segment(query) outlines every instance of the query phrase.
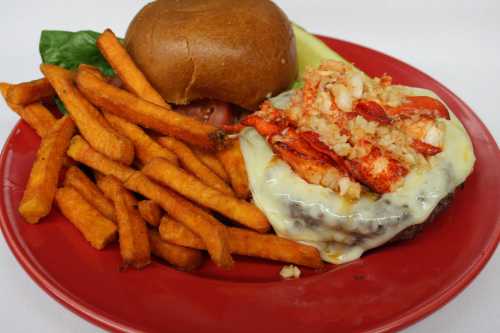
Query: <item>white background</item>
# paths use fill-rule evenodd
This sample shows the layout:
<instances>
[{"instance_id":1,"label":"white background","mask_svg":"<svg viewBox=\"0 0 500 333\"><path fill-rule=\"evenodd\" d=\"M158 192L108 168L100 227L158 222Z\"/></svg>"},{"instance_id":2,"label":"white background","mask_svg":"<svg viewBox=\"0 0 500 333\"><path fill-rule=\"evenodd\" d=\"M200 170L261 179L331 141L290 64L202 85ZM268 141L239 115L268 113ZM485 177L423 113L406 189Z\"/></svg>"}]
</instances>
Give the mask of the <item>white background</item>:
<instances>
[{"instance_id":1,"label":"white background","mask_svg":"<svg viewBox=\"0 0 500 333\"><path fill-rule=\"evenodd\" d=\"M500 1L492 0L400 1L337 1L315 0L301 1L282 0L277 2L295 22L313 32L340 38L374 48L403 60L431 75L461 97L484 121L498 142L500 137ZM130 19L148 1L122 0L94 0L72 1L54 0L34 1L20 0L12 1L0 0L0 81L17 82L41 77L39 71L38 40L41 29L79 30L83 29L102 30L110 26L118 35L123 35ZM34 284L18 264L2 238L0 242L0 321L3 332L95 332L100 330L67 310L53 300ZM500 332L500 254L497 250L491 261L467 289L443 308L409 328L406 332ZM2 145L18 117L7 110L1 100L0 105L0 141Z\"/></svg>"}]
</instances>

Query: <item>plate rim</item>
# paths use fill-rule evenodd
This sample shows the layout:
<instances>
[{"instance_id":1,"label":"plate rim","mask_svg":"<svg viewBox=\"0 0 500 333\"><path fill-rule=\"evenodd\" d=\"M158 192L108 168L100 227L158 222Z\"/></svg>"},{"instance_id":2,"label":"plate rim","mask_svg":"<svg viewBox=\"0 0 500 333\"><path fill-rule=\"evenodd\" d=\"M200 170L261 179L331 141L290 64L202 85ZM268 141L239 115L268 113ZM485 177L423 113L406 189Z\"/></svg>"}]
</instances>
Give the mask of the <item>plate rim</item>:
<instances>
[{"instance_id":1,"label":"plate rim","mask_svg":"<svg viewBox=\"0 0 500 333\"><path fill-rule=\"evenodd\" d=\"M99 314L91 305L86 305L72 299L71 295L52 283L36 266L30 259L12 230L12 225L4 205L0 204L0 228L7 244L17 261L34 282L52 298L75 314L101 328L115 332L139 332L136 328L120 323L113 319ZM417 309L411 309L373 329L367 332L382 332L403 329L428 316L452 300L474 280L494 254L500 240L500 221L497 222L494 232L483 249L482 255L477 258L453 285L450 285L438 295L429 299ZM445 86L429 75L415 67L383 52L352 42L319 34L314 34L323 40L346 43L371 52L375 52L384 56L392 62L397 62L404 66L408 67L431 80L459 104L461 108L466 109L480 128L483 135L493 142L497 142L488 129L476 113L461 99ZM19 128L27 125L21 118L13 128L4 143L0 156L0 176L5 172L8 146ZM2 191L0 197L3 203L5 187L4 179L0 177L0 185L2 185ZM500 157L497 153L497 158L500 162Z\"/></svg>"}]
</instances>

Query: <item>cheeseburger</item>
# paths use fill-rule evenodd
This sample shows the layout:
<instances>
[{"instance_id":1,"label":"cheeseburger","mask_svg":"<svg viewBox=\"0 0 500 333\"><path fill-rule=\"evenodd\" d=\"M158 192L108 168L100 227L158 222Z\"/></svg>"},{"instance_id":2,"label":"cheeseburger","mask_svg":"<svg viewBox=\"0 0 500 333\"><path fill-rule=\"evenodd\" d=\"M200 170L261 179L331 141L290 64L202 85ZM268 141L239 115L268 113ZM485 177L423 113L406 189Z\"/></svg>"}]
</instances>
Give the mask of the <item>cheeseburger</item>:
<instances>
[{"instance_id":1,"label":"cheeseburger","mask_svg":"<svg viewBox=\"0 0 500 333\"><path fill-rule=\"evenodd\" d=\"M240 139L248 171L253 197L258 207L262 209L279 235L315 246L319 249L324 260L333 263L344 263L359 258L363 252L392 240L412 237L420 225L430 218L435 210L450 199L456 188L463 183L472 170L475 159L471 142L464 128L454 115L432 92L422 89L393 85L389 76L369 78L347 62L325 61L319 67L305 72L303 88L287 92L264 103L257 112L243 120L242 124L250 126L241 132Z\"/></svg>"},{"instance_id":2,"label":"cheeseburger","mask_svg":"<svg viewBox=\"0 0 500 333\"><path fill-rule=\"evenodd\" d=\"M134 60L167 101L177 105L199 106L209 100L208 113L202 118L210 119L214 109L224 109L226 114L235 107L253 111L239 123L224 127L238 133L254 203L264 212L278 235L317 247L324 261L339 264L357 259L366 251L392 241L411 237L444 205L472 171L475 159L471 142L463 126L443 102L432 91L393 84L389 75L372 79L343 59L325 60L317 67L308 69L300 79L300 88L288 90L297 77L297 51L293 29L285 14L269 0L187 0L181 1L159 0L148 5L135 17L128 30L125 41L127 48ZM229 116L218 122L226 125L235 117Z\"/></svg>"}]
</instances>

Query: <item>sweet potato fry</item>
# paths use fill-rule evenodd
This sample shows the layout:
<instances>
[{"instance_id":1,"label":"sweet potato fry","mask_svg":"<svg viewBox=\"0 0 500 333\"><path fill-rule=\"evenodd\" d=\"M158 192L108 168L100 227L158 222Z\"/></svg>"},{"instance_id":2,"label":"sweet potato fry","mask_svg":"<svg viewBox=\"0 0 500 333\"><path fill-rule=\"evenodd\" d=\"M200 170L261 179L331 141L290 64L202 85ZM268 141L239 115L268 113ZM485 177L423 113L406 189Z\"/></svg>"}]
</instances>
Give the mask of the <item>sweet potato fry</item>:
<instances>
[{"instance_id":1,"label":"sweet potato fry","mask_svg":"<svg viewBox=\"0 0 500 333\"><path fill-rule=\"evenodd\" d=\"M188 228L181 223L165 215L161 219L160 224L158 230L161 238L164 240L178 245L200 250L205 250L206 248L205 244L202 239ZM229 237L229 226L228 229L228 237ZM227 242L231 242L229 238ZM231 245L230 248L231 251Z\"/></svg>"},{"instance_id":2,"label":"sweet potato fry","mask_svg":"<svg viewBox=\"0 0 500 333\"><path fill-rule=\"evenodd\" d=\"M117 132L131 140L134 145L136 156L140 162L144 164L157 157L163 158L177 165L177 158L175 154L166 148L164 148L143 131L140 127L124 119L105 111L104 115L106 119Z\"/></svg>"},{"instance_id":3,"label":"sweet potato fry","mask_svg":"<svg viewBox=\"0 0 500 333\"><path fill-rule=\"evenodd\" d=\"M112 174L120 180L126 179L133 174L134 170L124 165L107 158L103 155L95 150L79 135L75 135L72 139L67 154L74 159L98 171L102 170L106 170L106 174Z\"/></svg>"},{"instance_id":4,"label":"sweet potato fry","mask_svg":"<svg viewBox=\"0 0 500 333\"><path fill-rule=\"evenodd\" d=\"M91 74L85 71L79 71L76 80L79 89L91 102L102 110L115 114L131 122L157 131L163 134L170 135L187 142L197 147L209 150L218 148L224 141L224 132L211 125L203 123L193 118L178 113L173 111L168 107L163 107L144 100L124 90L117 88L110 84L103 81Z\"/></svg>"},{"instance_id":5,"label":"sweet potato fry","mask_svg":"<svg viewBox=\"0 0 500 333\"><path fill-rule=\"evenodd\" d=\"M162 106L167 106L167 104L161 96L152 86L147 80L143 73L139 70L123 46L110 29L106 29L99 37L96 42L97 46L110 65L115 71L127 90L149 102Z\"/></svg>"},{"instance_id":6,"label":"sweet potato fry","mask_svg":"<svg viewBox=\"0 0 500 333\"><path fill-rule=\"evenodd\" d=\"M209 168L204 164L201 161L187 145L171 137L162 137L157 140L162 145L175 153L179 159L183 167L194 175L200 180L209 186L223 193L230 195L234 195L232 189L218 176Z\"/></svg>"},{"instance_id":7,"label":"sweet potato fry","mask_svg":"<svg viewBox=\"0 0 500 333\"><path fill-rule=\"evenodd\" d=\"M252 231L230 227L227 228L229 245L231 253L248 256L257 257L290 263L315 268L319 268L323 266L319 252L316 248L302 244L273 235L268 234L264 235ZM182 246L198 249L204 249L205 245L201 239L190 230L180 223L168 217L163 217L159 229L160 235L163 240Z\"/></svg>"},{"instance_id":8,"label":"sweet potato fry","mask_svg":"<svg viewBox=\"0 0 500 333\"><path fill-rule=\"evenodd\" d=\"M56 123L56 119L52 113L45 107L40 103L34 103L21 108L18 112L22 119L27 122L27 124L35 130L40 137L44 137L48 133L52 127Z\"/></svg>"},{"instance_id":9,"label":"sweet potato fry","mask_svg":"<svg viewBox=\"0 0 500 333\"><path fill-rule=\"evenodd\" d=\"M143 200L138 202L138 209L141 216L146 222L152 226L153 226L157 227L160 223L162 213L161 208L158 204L151 200Z\"/></svg>"},{"instance_id":10,"label":"sweet potato fry","mask_svg":"<svg viewBox=\"0 0 500 333\"><path fill-rule=\"evenodd\" d=\"M175 193L153 182L140 172L134 170L111 160L95 150L80 137L76 136L73 140L68 151L69 156L103 174L114 176L124 183L126 188L158 203L165 211L177 220L184 224L202 238L207 245L208 251L215 263L220 266L226 268L231 267L233 263L227 243L226 227L209 214Z\"/></svg>"},{"instance_id":11,"label":"sweet potato fry","mask_svg":"<svg viewBox=\"0 0 500 333\"><path fill-rule=\"evenodd\" d=\"M38 102L45 98L55 96L55 92L50 83L47 79L43 78L37 80L11 85L8 90L6 100L7 98L8 103L18 105L25 105L33 103Z\"/></svg>"},{"instance_id":12,"label":"sweet potato fry","mask_svg":"<svg viewBox=\"0 0 500 333\"><path fill-rule=\"evenodd\" d=\"M91 65L85 64L81 64L78 66L78 70L81 71L85 71L93 75L101 80L106 81L108 78L96 67Z\"/></svg>"},{"instance_id":13,"label":"sweet potato fry","mask_svg":"<svg viewBox=\"0 0 500 333\"><path fill-rule=\"evenodd\" d=\"M7 98L7 94L8 90L9 89L11 85L8 83L4 82L0 82L0 92L4 98L5 99Z\"/></svg>"},{"instance_id":14,"label":"sweet potato fry","mask_svg":"<svg viewBox=\"0 0 500 333\"><path fill-rule=\"evenodd\" d=\"M185 247L172 244L162 240L157 230L149 230L149 237L152 253L156 256L163 259L178 269L185 271L191 271L199 267L203 261L203 253L195 249Z\"/></svg>"},{"instance_id":15,"label":"sweet potato fry","mask_svg":"<svg viewBox=\"0 0 500 333\"><path fill-rule=\"evenodd\" d=\"M8 104L12 110L16 112L29 126L35 130L37 134L41 137L45 136L50 130L55 123L56 119L48 109L44 107L41 103L35 103L25 106L16 105L12 104Z\"/></svg>"},{"instance_id":16,"label":"sweet potato fry","mask_svg":"<svg viewBox=\"0 0 500 333\"><path fill-rule=\"evenodd\" d=\"M147 227L145 222L134 207L129 206L126 199L125 190L121 185L119 185L112 198L114 204L119 236L120 252L122 257L124 269L130 265L137 269L143 268L151 262L151 251Z\"/></svg>"},{"instance_id":17,"label":"sweet potato fry","mask_svg":"<svg viewBox=\"0 0 500 333\"><path fill-rule=\"evenodd\" d=\"M64 183L64 186L68 187L72 187L80 193L84 199L97 209L100 213L111 221L115 221L115 210L113 204L89 178L76 166L71 166L66 172Z\"/></svg>"},{"instance_id":18,"label":"sweet potato fry","mask_svg":"<svg viewBox=\"0 0 500 333\"><path fill-rule=\"evenodd\" d=\"M46 64L42 64L41 70L50 82L63 102L83 137L97 150L112 159L128 165L133 162L134 154L134 148L132 143L126 138L118 134L107 122L104 118L81 94L73 85L71 72L57 66ZM94 74L88 74L97 79Z\"/></svg>"},{"instance_id":19,"label":"sweet potato fry","mask_svg":"<svg viewBox=\"0 0 500 333\"><path fill-rule=\"evenodd\" d=\"M19 115L30 127L34 129L37 134L41 137L43 137L49 132L56 122L57 119L54 116L42 103L35 103L24 106L7 103L11 109ZM0 83L0 91L4 98L6 99L7 94L10 84L6 83ZM73 164L65 155L63 162L63 166L69 166Z\"/></svg>"},{"instance_id":20,"label":"sweet potato fry","mask_svg":"<svg viewBox=\"0 0 500 333\"><path fill-rule=\"evenodd\" d=\"M246 201L238 199L232 196L226 195L206 185L192 175L162 159L155 159L147 164L142 170L145 175L158 182L172 189L191 200L205 207L216 211L242 225L262 233L268 232L270 226L265 215L254 205Z\"/></svg>"},{"instance_id":21,"label":"sweet potato fry","mask_svg":"<svg viewBox=\"0 0 500 333\"><path fill-rule=\"evenodd\" d=\"M40 137L45 136L55 123L56 119L48 109L44 107L41 103L35 103L24 106L10 103L6 100L6 101L10 108L20 116L31 127L35 130ZM8 89L9 89L10 85L6 83L0 83L0 91L5 99L6 99Z\"/></svg>"},{"instance_id":22,"label":"sweet potato fry","mask_svg":"<svg viewBox=\"0 0 500 333\"><path fill-rule=\"evenodd\" d=\"M102 191L107 198L111 200L111 199L114 194L122 184L116 177L112 176L105 176L97 172L96 176L96 180L98 188ZM125 198L128 206L133 207L138 207L138 201L133 194L126 190L125 194Z\"/></svg>"},{"instance_id":23,"label":"sweet potato fry","mask_svg":"<svg viewBox=\"0 0 500 333\"><path fill-rule=\"evenodd\" d=\"M83 235L88 242L95 248L99 250L103 249L106 245L115 240L117 235L117 226L110 220L105 217L93 206L84 199L78 191L71 187L64 187L57 190L56 197L56 201L62 213Z\"/></svg>"},{"instance_id":24,"label":"sweet potato fry","mask_svg":"<svg viewBox=\"0 0 500 333\"><path fill-rule=\"evenodd\" d=\"M225 268L230 268L234 264L228 248L227 240L226 227L209 214L175 193L151 181L144 175L140 172L137 172L124 183L126 187L156 202L171 216L185 225L199 236L205 243L212 260L219 266Z\"/></svg>"},{"instance_id":25,"label":"sweet potato fry","mask_svg":"<svg viewBox=\"0 0 500 333\"><path fill-rule=\"evenodd\" d=\"M25 189L19 208L19 212L28 222L33 224L39 222L40 218L44 217L50 212L55 194L60 171L64 160L66 150L75 131L75 127L73 122L70 117L66 116L56 122L56 123L47 135L43 137Z\"/></svg>"},{"instance_id":26,"label":"sweet potato fry","mask_svg":"<svg viewBox=\"0 0 500 333\"><path fill-rule=\"evenodd\" d=\"M240 149L240 145L238 140L234 140L229 144L227 148L216 153L219 160L221 161L224 168L229 176L232 187L235 192L237 197L243 199L247 199L250 194L248 179L246 168L243 156Z\"/></svg>"},{"instance_id":27,"label":"sweet potato fry","mask_svg":"<svg viewBox=\"0 0 500 333\"><path fill-rule=\"evenodd\" d=\"M222 164L220 161L213 153L200 150L195 150L195 154L201 161L204 164L209 168L218 176L223 180L226 182L230 181L229 177Z\"/></svg>"}]
</instances>

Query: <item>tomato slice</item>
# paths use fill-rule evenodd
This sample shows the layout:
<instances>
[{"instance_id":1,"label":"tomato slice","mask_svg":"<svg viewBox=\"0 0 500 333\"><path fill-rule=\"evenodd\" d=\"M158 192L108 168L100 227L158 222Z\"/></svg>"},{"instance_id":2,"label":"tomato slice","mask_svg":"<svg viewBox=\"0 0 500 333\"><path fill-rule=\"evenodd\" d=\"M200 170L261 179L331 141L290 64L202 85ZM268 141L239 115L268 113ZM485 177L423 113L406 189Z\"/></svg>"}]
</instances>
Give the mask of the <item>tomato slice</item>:
<instances>
[{"instance_id":1,"label":"tomato slice","mask_svg":"<svg viewBox=\"0 0 500 333\"><path fill-rule=\"evenodd\" d=\"M198 101L195 101L187 105L179 105L175 107L175 110L186 115L196 118L200 120L211 124L217 127L221 127L224 125L228 125L233 123L234 116L233 115L230 104L228 103L212 100L202 100Z\"/></svg>"}]
</instances>

